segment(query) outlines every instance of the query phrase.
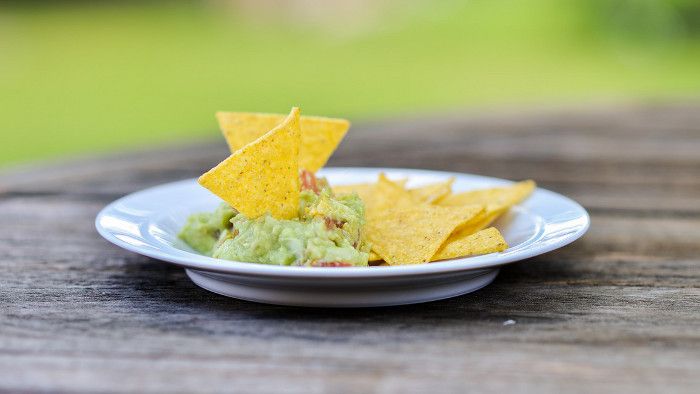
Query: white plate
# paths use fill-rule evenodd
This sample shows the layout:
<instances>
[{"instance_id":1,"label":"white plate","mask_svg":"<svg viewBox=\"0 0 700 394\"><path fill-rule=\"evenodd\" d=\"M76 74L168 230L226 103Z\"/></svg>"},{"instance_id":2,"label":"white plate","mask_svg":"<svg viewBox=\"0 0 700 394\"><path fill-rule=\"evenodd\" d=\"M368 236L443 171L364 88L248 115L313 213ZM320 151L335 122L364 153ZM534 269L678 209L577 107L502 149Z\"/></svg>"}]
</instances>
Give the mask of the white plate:
<instances>
[{"instance_id":1,"label":"white plate","mask_svg":"<svg viewBox=\"0 0 700 394\"><path fill-rule=\"evenodd\" d=\"M407 304L438 300L472 292L492 283L501 265L525 259L551 251L571 243L587 231L590 221L587 212L576 202L559 194L539 188L522 204L514 207L494 224L503 234L510 247L503 252L418 265L382 267L322 268L275 266L216 259L198 254L177 238L178 231L191 213L213 210L221 201L192 179L161 185L131 194L113 202L103 209L96 218L96 228L105 239L127 250L185 267L188 275L196 284L215 293L247 300L272 304L325 307L359 307ZM455 177L454 192L472 189L508 185L511 181L474 175L424 170L380 168L325 168L318 173L335 185L375 181L379 172L385 172L389 178L408 178L410 187Z\"/></svg>"}]
</instances>

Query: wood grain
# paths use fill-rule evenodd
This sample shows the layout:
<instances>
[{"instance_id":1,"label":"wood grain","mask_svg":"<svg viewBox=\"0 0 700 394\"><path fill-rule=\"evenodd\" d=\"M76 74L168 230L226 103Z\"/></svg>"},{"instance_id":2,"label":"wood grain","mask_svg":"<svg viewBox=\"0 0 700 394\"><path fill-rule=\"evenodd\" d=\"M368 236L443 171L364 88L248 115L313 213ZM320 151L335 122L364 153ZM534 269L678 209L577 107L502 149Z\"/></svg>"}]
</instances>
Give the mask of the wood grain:
<instances>
[{"instance_id":1,"label":"wood grain","mask_svg":"<svg viewBox=\"0 0 700 394\"><path fill-rule=\"evenodd\" d=\"M268 306L225 298L199 289L188 280L182 270L111 246L97 235L92 224L96 213L110 200L148 186L198 175L226 155L222 140L15 169L0 176L0 390L8 392L194 392L346 393L499 392L698 392L700 388L700 103L688 102L478 114L458 114L357 124L332 160L331 165L412 167L469 172L513 179L534 178L543 186L566 194L583 203L591 213L593 227L585 237L564 249L503 268L495 283L478 292L449 300L404 307L350 310L310 309Z\"/></svg>"}]
</instances>

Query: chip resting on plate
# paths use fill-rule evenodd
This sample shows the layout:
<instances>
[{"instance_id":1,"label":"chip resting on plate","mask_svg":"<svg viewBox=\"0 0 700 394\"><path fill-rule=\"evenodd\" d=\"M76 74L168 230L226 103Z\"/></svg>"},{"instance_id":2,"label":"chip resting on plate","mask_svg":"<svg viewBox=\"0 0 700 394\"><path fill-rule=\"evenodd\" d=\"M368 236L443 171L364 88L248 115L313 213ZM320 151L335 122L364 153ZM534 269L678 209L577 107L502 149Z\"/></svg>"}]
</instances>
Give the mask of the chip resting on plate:
<instances>
[{"instance_id":1,"label":"chip resting on plate","mask_svg":"<svg viewBox=\"0 0 700 394\"><path fill-rule=\"evenodd\" d=\"M416 200L432 204L437 202L451 194L452 186L456 178L452 177L451 176L448 180L425 185L414 188L408 189L409 192Z\"/></svg>"},{"instance_id":2,"label":"chip resting on plate","mask_svg":"<svg viewBox=\"0 0 700 394\"><path fill-rule=\"evenodd\" d=\"M336 194L342 194L354 192L358 194L365 203L368 220L386 210L412 206L422 204L434 204L441 199L451 194L451 189L455 178L450 178L444 181L432 183L409 189L405 187L407 179L391 180L381 173L375 183L368 183L334 186L333 189ZM462 225L470 234L486 227L493 219L495 215L487 215L486 212L481 212L468 222ZM379 261L383 258L375 251L370 252L369 261ZM505 211L501 210L499 214Z\"/></svg>"},{"instance_id":3,"label":"chip resting on plate","mask_svg":"<svg viewBox=\"0 0 700 394\"><path fill-rule=\"evenodd\" d=\"M277 219L290 219L298 216L299 198L299 152L301 140L299 125L299 108L293 108L290 114L283 121L259 138L237 150L222 162L199 178L199 183L249 218L255 218L268 212Z\"/></svg>"},{"instance_id":4,"label":"chip resting on plate","mask_svg":"<svg viewBox=\"0 0 700 394\"><path fill-rule=\"evenodd\" d=\"M367 201L371 199L376 185L376 181L375 183L365 183L342 185L338 185L332 186L333 192L337 195L356 193L363 201ZM406 178L398 180L392 180L392 182L403 187L406 184L407 180Z\"/></svg>"},{"instance_id":5,"label":"chip resting on plate","mask_svg":"<svg viewBox=\"0 0 700 394\"><path fill-rule=\"evenodd\" d=\"M372 250L391 265L417 264L428 262L456 228L467 223L484 210L482 205L443 207L425 204L417 204L412 206L403 206L378 212L367 217L366 234L368 239L372 244Z\"/></svg>"},{"instance_id":6,"label":"chip resting on plate","mask_svg":"<svg viewBox=\"0 0 700 394\"><path fill-rule=\"evenodd\" d=\"M453 236L464 237L470 235L486 228L487 227L507 211L509 207L507 206L495 204L486 204L484 211L479 214L475 219L464 225L457 228L453 234Z\"/></svg>"},{"instance_id":7,"label":"chip resting on plate","mask_svg":"<svg viewBox=\"0 0 700 394\"><path fill-rule=\"evenodd\" d=\"M389 179L381 172L376 183L369 183L333 186L332 189L335 194L339 195L351 193L357 193L364 203L366 214L368 217L377 212L390 208L394 208L398 206L410 206L419 201L414 198L404 186L407 181L406 179L394 180Z\"/></svg>"},{"instance_id":8,"label":"chip resting on plate","mask_svg":"<svg viewBox=\"0 0 700 394\"><path fill-rule=\"evenodd\" d=\"M482 218L458 230L463 236L471 234L487 227L495 220L507 211L512 206L519 203L524 200L532 193L536 186L535 182L531 180L526 180L504 187L480 189L447 195L435 203L441 206L454 206L476 204L485 204L485 210L482 214Z\"/></svg>"},{"instance_id":9,"label":"chip resting on plate","mask_svg":"<svg viewBox=\"0 0 700 394\"><path fill-rule=\"evenodd\" d=\"M530 180L526 180L503 187L473 190L449 195L439 200L437 204L443 206L453 206L475 204L484 204L501 205L507 208L522 201L532 193L536 185L534 181Z\"/></svg>"},{"instance_id":10,"label":"chip resting on plate","mask_svg":"<svg viewBox=\"0 0 700 394\"><path fill-rule=\"evenodd\" d=\"M320 117L300 116L301 141L299 163L300 168L315 172L324 166L343 138L351 125L348 120ZM218 112L216 116L223 134L232 152L237 150L264 134L285 120L285 115L277 114L250 113L240 112Z\"/></svg>"},{"instance_id":11,"label":"chip resting on plate","mask_svg":"<svg viewBox=\"0 0 700 394\"><path fill-rule=\"evenodd\" d=\"M370 198L375 186L375 183L364 183L360 184L356 184L342 185L332 186L332 190L335 195L339 195L355 193L364 201Z\"/></svg>"},{"instance_id":12,"label":"chip resting on plate","mask_svg":"<svg viewBox=\"0 0 700 394\"><path fill-rule=\"evenodd\" d=\"M366 209L366 214L368 218L377 213L390 209L401 207L409 207L418 203L404 186L402 183L393 181L386 177L385 173L380 173L377 181L370 195L364 200Z\"/></svg>"},{"instance_id":13,"label":"chip resting on plate","mask_svg":"<svg viewBox=\"0 0 700 394\"><path fill-rule=\"evenodd\" d=\"M451 235L433 257L432 261L468 256L492 253L503 251L509 247L501 234L496 228L491 227L472 234L466 235L455 234Z\"/></svg>"}]
</instances>

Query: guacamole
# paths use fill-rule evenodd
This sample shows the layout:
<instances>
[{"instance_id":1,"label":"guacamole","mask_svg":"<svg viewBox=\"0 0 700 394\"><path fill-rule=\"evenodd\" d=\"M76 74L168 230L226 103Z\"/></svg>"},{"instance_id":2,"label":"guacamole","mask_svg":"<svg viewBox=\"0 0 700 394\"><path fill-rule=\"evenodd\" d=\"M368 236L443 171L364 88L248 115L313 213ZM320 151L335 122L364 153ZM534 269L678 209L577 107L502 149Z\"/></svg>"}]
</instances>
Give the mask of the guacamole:
<instances>
[{"instance_id":1,"label":"guacamole","mask_svg":"<svg viewBox=\"0 0 700 394\"><path fill-rule=\"evenodd\" d=\"M276 219L268 214L251 220L224 203L213 212L192 214L178 236L188 245L199 252L217 258L237 261L279 265L310 266L368 266L369 244L363 240L364 208L362 200L355 194L335 196L326 182L321 179L310 182L308 172L303 179L298 218L287 220Z\"/></svg>"}]
</instances>

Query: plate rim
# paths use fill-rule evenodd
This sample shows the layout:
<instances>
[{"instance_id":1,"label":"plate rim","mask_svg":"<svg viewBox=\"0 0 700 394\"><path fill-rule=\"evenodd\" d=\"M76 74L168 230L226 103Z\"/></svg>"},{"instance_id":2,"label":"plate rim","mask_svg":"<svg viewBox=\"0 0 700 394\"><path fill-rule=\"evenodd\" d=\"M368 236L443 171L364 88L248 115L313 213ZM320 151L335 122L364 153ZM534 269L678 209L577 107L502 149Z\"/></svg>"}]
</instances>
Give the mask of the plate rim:
<instances>
[{"instance_id":1,"label":"plate rim","mask_svg":"<svg viewBox=\"0 0 700 394\"><path fill-rule=\"evenodd\" d=\"M350 267L345 268L281 266L218 259L179 249L185 255L179 256L150 244L154 249L140 247L119 238L100 223L119 205L127 201L158 190L184 184L196 182L196 177L182 180L164 183L131 193L113 201L102 208L95 218L95 227L98 233L109 242L125 250L183 267L226 274L274 278L331 278L338 279L400 277L433 274L446 274L479 269L496 267L534 257L558 249L571 243L583 236L590 227L590 216L584 207L571 198L538 186L533 194L537 193L560 199L573 207L581 214L574 220L579 221L576 231L565 235L555 242L546 244L539 244L540 237L529 245L514 253L501 252L446 260L431 263L396 266ZM506 179L467 173L422 169L379 167L328 167L319 171L321 176L325 172L357 171L364 172L408 172L432 175L479 178L484 181L503 184L511 184L515 182ZM145 238L141 241L148 244Z\"/></svg>"}]
</instances>

